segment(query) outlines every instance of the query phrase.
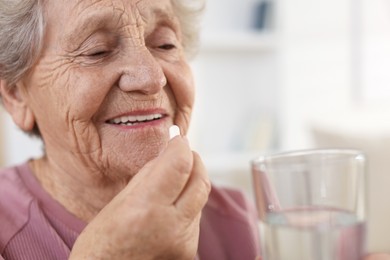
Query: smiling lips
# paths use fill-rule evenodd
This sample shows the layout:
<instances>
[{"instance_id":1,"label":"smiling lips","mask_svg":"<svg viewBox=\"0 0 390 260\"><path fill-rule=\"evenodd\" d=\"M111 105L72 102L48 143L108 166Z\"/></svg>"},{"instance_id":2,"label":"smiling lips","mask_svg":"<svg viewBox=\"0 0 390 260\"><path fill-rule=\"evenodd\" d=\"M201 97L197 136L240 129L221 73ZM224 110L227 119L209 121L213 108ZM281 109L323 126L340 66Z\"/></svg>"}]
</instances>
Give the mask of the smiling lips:
<instances>
[{"instance_id":1,"label":"smiling lips","mask_svg":"<svg viewBox=\"0 0 390 260\"><path fill-rule=\"evenodd\" d=\"M154 114L145 115L127 116L123 116L112 119L108 121L109 124L122 125L127 126L131 126L139 124L151 122L163 118L163 115L158 113Z\"/></svg>"}]
</instances>

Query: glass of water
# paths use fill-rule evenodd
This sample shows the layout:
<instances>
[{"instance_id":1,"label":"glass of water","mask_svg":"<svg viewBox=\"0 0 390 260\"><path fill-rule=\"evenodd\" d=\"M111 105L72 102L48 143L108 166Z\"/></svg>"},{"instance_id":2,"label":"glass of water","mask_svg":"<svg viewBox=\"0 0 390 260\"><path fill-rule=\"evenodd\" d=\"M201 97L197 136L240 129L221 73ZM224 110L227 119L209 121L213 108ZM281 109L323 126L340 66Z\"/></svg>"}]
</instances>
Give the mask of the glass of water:
<instances>
[{"instance_id":1,"label":"glass of water","mask_svg":"<svg viewBox=\"0 0 390 260\"><path fill-rule=\"evenodd\" d=\"M255 196L259 219L262 251L262 260L359 260L363 258L366 243L365 238L366 229L365 198L365 157L362 152L354 150L327 150L308 150L283 153L260 157L252 161L252 170Z\"/></svg>"}]
</instances>

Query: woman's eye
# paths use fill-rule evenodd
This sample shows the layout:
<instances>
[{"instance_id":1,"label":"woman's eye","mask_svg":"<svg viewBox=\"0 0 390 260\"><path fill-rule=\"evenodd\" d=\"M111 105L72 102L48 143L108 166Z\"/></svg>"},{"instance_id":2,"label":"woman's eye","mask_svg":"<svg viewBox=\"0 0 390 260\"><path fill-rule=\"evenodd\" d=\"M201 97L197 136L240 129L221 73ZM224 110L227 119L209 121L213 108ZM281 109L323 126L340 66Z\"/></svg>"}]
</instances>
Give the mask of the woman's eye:
<instances>
[{"instance_id":1,"label":"woman's eye","mask_svg":"<svg viewBox=\"0 0 390 260\"><path fill-rule=\"evenodd\" d=\"M85 55L93 58L97 58L102 57L108 54L108 51L95 51L97 52L92 52Z\"/></svg>"},{"instance_id":2,"label":"woman's eye","mask_svg":"<svg viewBox=\"0 0 390 260\"><path fill-rule=\"evenodd\" d=\"M165 44L158 46L159 49L166 50L171 50L176 48L177 47L173 44Z\"/></svg>"}]
</instances>

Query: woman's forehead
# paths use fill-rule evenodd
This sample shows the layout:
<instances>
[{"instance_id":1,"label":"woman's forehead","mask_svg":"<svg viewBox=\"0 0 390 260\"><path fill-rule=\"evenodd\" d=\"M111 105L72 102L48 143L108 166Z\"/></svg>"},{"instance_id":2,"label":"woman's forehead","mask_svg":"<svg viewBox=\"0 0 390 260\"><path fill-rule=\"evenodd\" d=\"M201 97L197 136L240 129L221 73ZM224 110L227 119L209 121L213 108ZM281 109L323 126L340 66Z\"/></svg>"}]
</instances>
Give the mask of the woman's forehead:
<instances>
[{"instance_id":1,"label":"woman's forehead","mask_svg":"<svg viewBox=\"0 0 390 260\"><path fill-rule=\"evenodd\" d=\"M140 22L136 20L140 18L146 23L152 23L156 18L156 16L174 16L172 6L170 0L63 0L61 1L47 1L49 11L46 15L51 16L53 22L58 21L62 13L64 17L68 20L72 19L72 24L75 24L84 20L93 19L90 24L98 19L99 17L106 18L107 15L114 19L126 20L130 23Z\"/></svg>"},{"instance_id":2,"label":"woman's forehead","mask_svg":"<svg viewBox=\"0 0 390 260\"><path fill-rule=\"evenodd\" d=\"M136 7L140 10L147 11L150 9L167 9L171 4L171 0L63 0L62 3L66 5L71 9L76 9L82 10L98 8L107 7L113 7L114 9L123 10ZM60 2L54 1L53 2L55 5Z\"/></svg>"},{"instance_id":3,"label":"woman's forehead","mask_svg":"<svg viewBox=\"0 0 390 260\"><path fill-rule=\"evenodd\" d=\"M64 0L60 1L49 1L48 4L49 27L57 27L61 26L61 38L67 41L72 42L84 34L90 33L97 28L108 25L113 24L118 27L131 25L147 27L144 29L148 30L148 27L152 27L162 19L167 19L172 21L176 20L170 0ZM54 31L58 32L58 28Z\"/></svg>"}]
</instances>

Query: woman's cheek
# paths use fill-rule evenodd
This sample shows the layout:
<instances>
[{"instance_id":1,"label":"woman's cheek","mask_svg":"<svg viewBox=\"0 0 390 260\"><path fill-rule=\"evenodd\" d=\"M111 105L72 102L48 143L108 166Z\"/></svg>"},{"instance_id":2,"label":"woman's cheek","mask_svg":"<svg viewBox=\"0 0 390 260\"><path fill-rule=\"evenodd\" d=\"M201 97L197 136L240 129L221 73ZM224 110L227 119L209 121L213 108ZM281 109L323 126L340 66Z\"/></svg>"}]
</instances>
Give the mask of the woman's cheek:
<instances>
[{"instance_id":1,"label":"woman's cheek","mask_svg":"<svg viewBox=\"0 0 390 260\"><path fill-rule=\"evenodd\" d=\"M176 107L176 111L175 124L179 125L184 134L188 131L189 126L193 107L194 103L195 93L195 88L191 70L186 62L183 61L177 65L174 69L167 72L168 82L170 82L172 89L177 108Z\"/></svg>"}]
</instances>

